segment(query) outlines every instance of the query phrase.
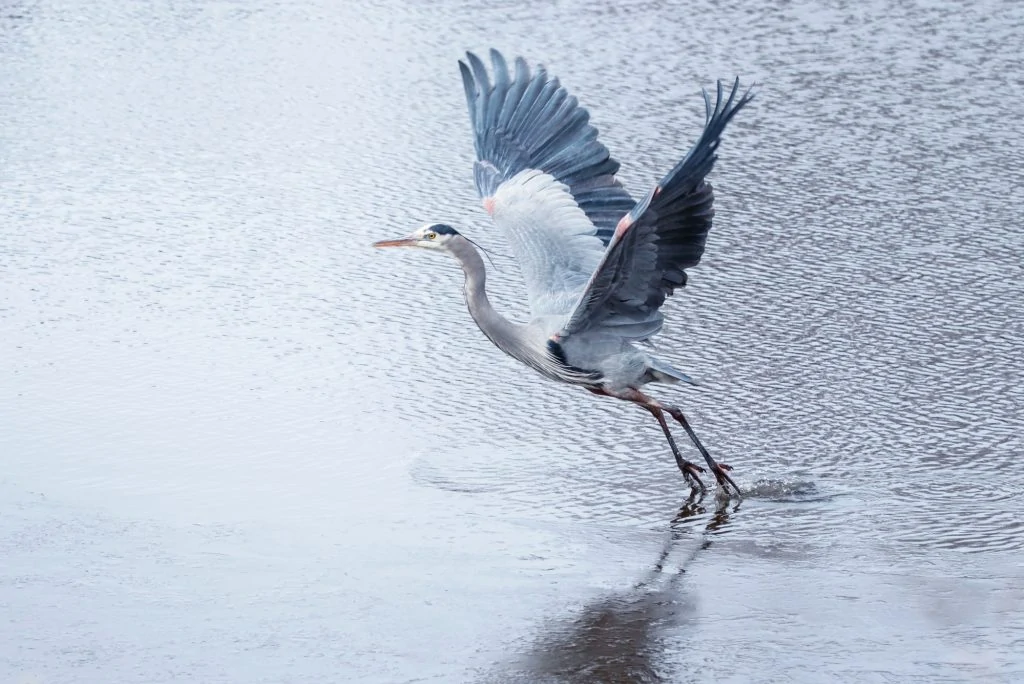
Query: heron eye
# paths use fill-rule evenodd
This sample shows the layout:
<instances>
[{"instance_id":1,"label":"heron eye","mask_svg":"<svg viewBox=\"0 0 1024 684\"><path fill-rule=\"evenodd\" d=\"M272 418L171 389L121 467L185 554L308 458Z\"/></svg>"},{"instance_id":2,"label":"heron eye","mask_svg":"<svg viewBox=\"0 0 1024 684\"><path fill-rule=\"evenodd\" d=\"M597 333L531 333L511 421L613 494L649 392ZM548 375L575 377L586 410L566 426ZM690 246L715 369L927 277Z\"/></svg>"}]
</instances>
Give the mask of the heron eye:
<instances>
[{"instance_id":1,"label":"heron eye","mask_svg":"<svg viewBox=\"0 0 1024 684\"><path fill-rule=\"evenodd\" d=\"M433 232L429 232L426 237L430 240L432 240L436 239L437 235L437 234Z\"/></svg>"}]
</instances>

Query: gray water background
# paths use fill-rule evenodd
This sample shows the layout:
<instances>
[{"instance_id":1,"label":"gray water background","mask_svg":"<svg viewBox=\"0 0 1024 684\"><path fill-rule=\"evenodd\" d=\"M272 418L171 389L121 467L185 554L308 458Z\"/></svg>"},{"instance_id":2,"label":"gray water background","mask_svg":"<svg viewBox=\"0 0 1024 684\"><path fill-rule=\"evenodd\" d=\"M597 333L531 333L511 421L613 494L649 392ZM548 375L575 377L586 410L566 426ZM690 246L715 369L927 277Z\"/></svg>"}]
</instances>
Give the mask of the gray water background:
<instances>
[{"instance_id":1,"label":"gray water background","mask_svg":"<svg viewBox=\"0 0 1024 684\"><path fill-rule=\"evenodd\" d=\"M1024 206L1024 5L1014 2L439 2L150 2L2 0L0 21L0 682L939 682L1024 680L1024 446L1021 439ZM704 260L669 305L659 354L701 381L701 388L666 388L659 396L683 405L711 452L732 465L747 496L740 506L685 505L685 491L656 425L643 411L549 383L502 355L474 328L461 299L461 275L454 263L418 252L374 252L368 244L434 220L450 222L498 253L492 298L511 316L525 312L514 263L472 191L472 146L455 59L494 46L548 66L590 110L632 193L642 193L687 150L703 122L699 88L735 76L759 84L757 99L729 128L715 173L717 218Z\"/></svg>"}]
</instances>

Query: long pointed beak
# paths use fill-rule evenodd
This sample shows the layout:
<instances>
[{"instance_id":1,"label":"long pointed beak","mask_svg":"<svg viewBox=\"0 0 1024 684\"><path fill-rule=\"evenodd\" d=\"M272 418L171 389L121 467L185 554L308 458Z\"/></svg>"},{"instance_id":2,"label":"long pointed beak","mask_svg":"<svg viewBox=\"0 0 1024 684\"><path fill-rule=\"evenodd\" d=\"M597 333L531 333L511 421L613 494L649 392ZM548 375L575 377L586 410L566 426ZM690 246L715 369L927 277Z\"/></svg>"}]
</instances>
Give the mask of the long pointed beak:
<instances>
[{"instance_id":1,"label":"long pointed beak","mask_svg":"<svg viewBox=\"0 0 1024 684\"><path fill-rule=\"evenodd\" d=\"M416 239L408 237L378 241L373 243L373 247L379 248L390 247L395 247L412 246L418 243Z\"/></svg>"}]
</instances>

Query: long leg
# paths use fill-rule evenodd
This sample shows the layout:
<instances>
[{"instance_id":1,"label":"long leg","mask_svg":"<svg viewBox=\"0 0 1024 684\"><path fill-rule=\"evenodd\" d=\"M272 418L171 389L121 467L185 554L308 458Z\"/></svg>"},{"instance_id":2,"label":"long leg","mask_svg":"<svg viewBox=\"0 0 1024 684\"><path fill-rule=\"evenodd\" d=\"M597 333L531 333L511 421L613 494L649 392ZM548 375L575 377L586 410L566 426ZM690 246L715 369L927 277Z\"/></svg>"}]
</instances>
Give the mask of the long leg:
<instances>
[{"instance_id":1,"label":"long leg","mask_svg":"<svg viewBox=\"0 0 1024 684\"><path fill-rule=\"evenodd\" d=\"M658 421L669 444L678 467L694 493L699 493L702 497L706 491L705 487L698 474L706 471L702 468L683 458L678 448L665 419L663 409L655 403L646 403L637 401L631 397L624 396L601 389L587 388L595 394L629 400L641 405L649 411Z\"/></svg>"},{"instance_id":2,"label":"long leg","mask_svg":"<svg viewBox=\"0 0 1024 684\"><path fill-rule=\"evenodd\" d=\"M681 454L669 429L664 417L664 413L661 409L652 407L645 407L651 412L658 421L666 437L672 451L678 467L689 484L694 491L698 491L702 495L706 492L706 488L699 476L699 473L704 472L704 469L691 462L684 459Z\"/></svg>"},{"instance_id":3,"label":"long leg","mask_svg":"<svg viewBox=\"0 0 1024 684\"><path fill-rule=\"evenodd\" d=\"M705 459L711 471L715 476L720 486L727 489L727 484L732 487L737 496L741 495L739 488L728 474L733 468L726 464L717 463L700 441L681 410L676 407L669 406L665 406L664 410L669 412L675 420L681 424L686 432Z\"/></svg>"},{"instance_id":4,"label":"long leg","mask_svg":"<svg viewBox=\"0 0 1024 684\"><path fill-rule=\"evenodd\" d=\"M605 390L605 394L636 403L646 408L654 414L655 410L667 412L678 422L682 425L693 442L705 459L718 484L727 492L730 486L737 496L742 496L739 488L727 473L732 469L730 465L717 463L699 440L680 409L676 407L662 404L656 400L647 396L635 389L630 388L616 392ZM663 426L664 431L668 434L667 427Z\"/></svg>"}]
</instances>

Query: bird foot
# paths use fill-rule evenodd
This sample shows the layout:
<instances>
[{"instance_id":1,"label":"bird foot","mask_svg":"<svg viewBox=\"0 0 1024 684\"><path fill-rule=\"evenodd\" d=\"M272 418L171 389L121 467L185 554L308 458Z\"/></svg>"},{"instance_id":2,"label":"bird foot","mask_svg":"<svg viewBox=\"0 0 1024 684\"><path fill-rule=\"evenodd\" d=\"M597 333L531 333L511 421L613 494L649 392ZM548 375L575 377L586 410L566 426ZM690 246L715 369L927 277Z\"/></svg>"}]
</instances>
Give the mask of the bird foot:
<instances>
[{"instance_id":1,"label":"bird foot","mask_svg":"<svg viewBox=\"0 0 1024 684\"><path fill-rule=\"evenodd\" d=\"M711 468L713 473L719 486L728 494L730 486L735 495L741 498L742 496L738 487L727 472L733 470L732 466L722 463L717 463Z\"/></svg>"},{"instance_id":2,"label":"bird foot","mask_svg":"<svg viewBox=\"0 0 1024 684\"><path fill-rule=\"evenodd\" d=\"M685 479L690 486L694 493L698 493L703 496L706 492L706 488L699 475L706 472L704 468L699 466L694 463L684 460L679 463L680 469Z\"/></svg>"}]
</instances>

